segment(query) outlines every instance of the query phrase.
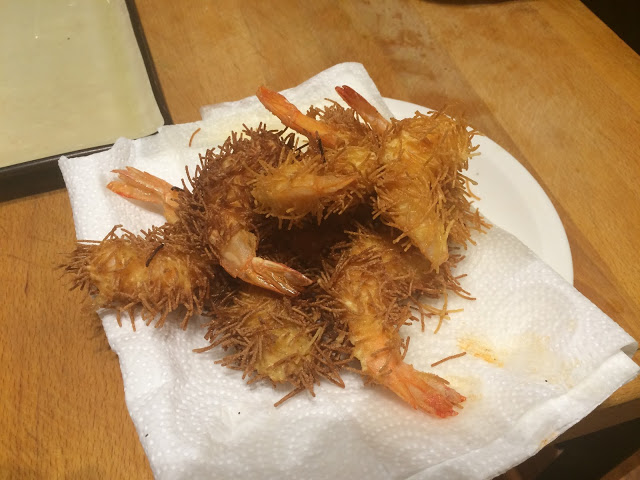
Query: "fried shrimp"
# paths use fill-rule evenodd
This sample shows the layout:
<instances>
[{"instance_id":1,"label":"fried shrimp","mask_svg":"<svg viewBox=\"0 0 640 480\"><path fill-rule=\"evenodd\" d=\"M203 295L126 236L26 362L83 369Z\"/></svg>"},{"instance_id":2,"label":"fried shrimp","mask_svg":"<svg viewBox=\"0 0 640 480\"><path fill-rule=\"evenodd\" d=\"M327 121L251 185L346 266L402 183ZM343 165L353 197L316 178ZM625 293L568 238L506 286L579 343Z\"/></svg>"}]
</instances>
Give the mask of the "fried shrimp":
<instances>
[{"instance_id":1,"label":"fried shrimp","mask_svg":"<svg viewBox=\"0 0 640 480\"><path fill-rule=\"evenodd\" d=\"M335 88L344 101L357 111L382 138L379 159L382 168L376 184L376 213L389 225L403 232L395 241L406 238L431 261L432 268L436 269L448 259L448 241L464 246L471 240L470 229L480 230L487 225L476 211L472 211L467 185L470 180L462 174L478 146L470 144L474 134L463 121L438 112L425 115L417 113L412 118L388 121L360 95L348 86Z\"/></svg>"},{"instance_id":2,"label":"fried shrimp","mask_svg":"<svg viewBox=\"0 0 640 480\"><path fill-rule=\"evenodd\" d=\"M418 113L412 118L393 122L387 135L380 157L384 168L376 186L377 196L376 207L384 222L403 232L397 240L407 237L430 261L435 270L448 259L449 241L465 246L471 238L470 229L481 229L483 224L478 214L472 211L467 195L467 178L460 173L467 168L468 160L474 150L470 141L472 134L468 132L465 125L442 114L423 115Z\"/></svg>"},{"instance_id":3,"label":"fried shrimp","mask_svg":"<svg viewBox=\"0 0 640 480\"><path fill-rule=\"evenodd\" d=\"M275 163L283 155L287 155L292 148L277 132L269 131L262 125L255 129L245 129L242 135L232 134L217 151L210 149L201 158L193 177L189 177L190 188L185 188L178 197L180 205L178 215L188 232L197 240L211 247L208 251L230 275L244 281L282 294L295 296L312 283L310 279L286 265L264 259L257 256L259 224L262 220L253 210L253 201L249 186L261 166Z\"/></svg>"},{"instance_id":4,"label":"fried shrimp","mask_svg":"<svg viewBox=\"0 0 640 480\"><path fill-rule=\"evenodd\" d=\"M94 302L99 307L115 310L120 325L122 312L128 314L135 330L134 317L138 310L148 325L156 319L156 327L162 327L168 314L182 307L184 311L181 325L183 330L192 316L200 314L216 293L221 294L223 289L214 266L203 256L188 248L164 229L155 228L140 236L124 231L118 237L117 226L102 241L78 243L64 269L65 274L72 276L72 289L79 288L94 296Z\"/></svg>"},{"instance_id":5,"label":"fried shrimp","mask_svg":"<svg viewBox=\"0 0 640 480\"><path fill-rule=\"evenodd\" d=\"M321 284L337 303L336 313L340 322L344 322L348 331L348 337L353 346L353 356L360 361L362 373L368 380L388 388L414 408L439 417L457 416L456 408L466 399L449 386L447 381L433 374L419 371L403 360L408 344L401 338L399 330L411 315L409 306L401 301L407 299L416 291L431 294L442 293L446 287L459 288L454 278L446 275L427 274L424 268L427 262L421 257L403 251L388 238L366 230L361 230L353 236L352 243L340 256L334 269L327 273Z\"/></svg>"},{"instance_id":6,"label":"fried shrimp","mask_svg":"<svg viewBox=\"0 0 640 480\"><path fill-rule=\"evenodd\" d=\"M178 186L131 166L113 171L119 176L106 187L122 197L143 201L161 209L167 222L139 235L115 228L101 241L79 242L64 268L74 287L89 291L98 307L114 309L120 324L122 312L134 319L138 312L147 324L162 326L171 311L182 311L182 328L195 314L206 318L205 345L197 353L217 349L217 364L241 371L248 384L264 380L290 389L275 406L303 391L313 396L321 378L344 388L340 369L358 367L366 382L387 388L415 409L441 418L457 415L466 397L455 391L444 378L416 368L404 360L410 342L401 335L402 326L437 318L436 333L449 317L448 293L471 299L453 272L474 232L489 226L472 206L471 180L463 174L476 148L472 144L473 133L463 121L439 111L402 120L387 119L354 89L343 85L335 90L349 107L333 102L322 108L311 106L304 114L282 95L261 86L256 93L261 103L285 124L285 130L270 130L263 124L232 133L221 146L207 150ZM442 299L442 308L424 298Z\"/></svg>"},{"instance_id":7,"label":"fried shrimp","mask_svg":"<svg viewBox=\"0 0 640 480\"><path fill-rule=\"evenodd\" d=\"M291 151L278 165L264 165L263 171L256 177L252 192L253 197L256 202L256 212L294 222L298 221L309 215L316 218L318 223L330 213L343 213L351 204L352 197L347 188L358 179L357 175L351 174L335 174L326 168L326 163L317 155L310 154L302 155L296 155Z\"/></svg>"},{"instance_id":8,"label":"fried shrimp","mask_svg":"<svg viewBox=\"0 0 640 480\"><path fill-rule=\"evenodd\" d=\"M464 246L471 240L471 229L481 230L486 225L478 213L472 210L467 185L470 180L462 174L476 148L470 143L475 132L468 130L465 122L437 112L429 115L416 114L413 118L402 120L387 120L357 92L347 85L335 89L352 109L346 110L337 104L322 110L311 108L305 116L279 94L261 88L257 94L262 103L288 126L309 138L309 148L315 148L313 140L332 146L323 150L324 169L331 172L359 174L358 181L354 181L344 193L352 198L373 197L374 215L401 232L396 239L408 248L412 245L418 248L436 270L448 259L448 241ZM358 122L354 111L367 123Z\"/></svg>"},{"instance_id":9,"label":"fried shrimp","mask_svg":"<svg viewBox=\"0 0 640 480\"><path fill-rule=\"evenodd\" d=\"M306 116L280 94L261 87L258 91L258 97L265 107L273 113L288 127L306 136L309 142L304 153L288 157L286 161L266 169L260 176L253 193L260 212L288 220L298 220L307 215L315 216L318 221L333 213L342 213L351 207L365 202L373 191L378 165L377 157L378 141L371 129L358 120L353 110L348 110L335 103L323 109L311 107Z\"/></svg>"},{"instance_id":10,"label":"fried shrimp","mask_svg":"<svg viewBox=\"0 0 640 480\"><path fill-rule=\"evenodd\" d=\"M189 177L190 188L178 188L159 178L131 167L124 170L116 170L120 180L109 183L108 188L122 196L161 205L168 223L180 223L180 228L192 236L194 241L205 246L205 250L233 277L264 288L288 295L296 295L312 282L308 278L285 265L263 259L257 256L258 239L254 213L251 207L252 197L248 186L261 162L266 165L277 160L288 148L279 135L260 126L257 130L246 129L243 136L231 135L217 153L211 148L202 156L193 177Z\"/></svg>"},{"instance_id":11,"label":"fried shrimp","mask_svg":"<svg viewBox=\"0 0 640 480\"><path fill-rule=\"evenodd\" d=\"M277 406L293 396L305 390L315 397L314 387L322 377L343 388L344 384L334 363L340 354L340 344L328 334L330 329L321 311L310 300L300 297L288 298L263 290L247 286L233 296L223 305L214 308L205 338L210 342L208 346L195 351L203 352L219 346L230 352L217 362L224 366L240 370L250 383L265 379L275 384L289 384L293 389L275 404Z\"/></svg>"}]
</instances>

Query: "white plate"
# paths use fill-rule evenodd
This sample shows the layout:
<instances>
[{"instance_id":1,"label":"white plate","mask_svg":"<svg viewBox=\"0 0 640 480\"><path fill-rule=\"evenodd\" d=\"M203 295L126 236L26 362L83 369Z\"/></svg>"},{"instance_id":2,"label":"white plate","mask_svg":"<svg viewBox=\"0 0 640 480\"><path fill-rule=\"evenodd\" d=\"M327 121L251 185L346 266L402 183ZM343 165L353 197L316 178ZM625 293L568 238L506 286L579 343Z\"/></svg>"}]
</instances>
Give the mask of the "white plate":
<instances>
[{"instance_id":1,"label":"white plate","mask_svg":"<svg viewBox=\"0 0 640 480\"><path fill-rule=\"evenodd\" d=\"M467 175L479 183L473 189L473 193L482 199L474 202L482 214L492 222L515 236L532 250L544 261L569 282L573 284L573 267L570 247L565 230L557 212L542 188L523 166L511 155L496 143L484 136L475 136L473 142L479 145L480 155L471 159ZM428 108L402 101L385 98L389 108L396 118L412 117L417 110L423 113L430 112Z\"/></svg>"}]
</instances>

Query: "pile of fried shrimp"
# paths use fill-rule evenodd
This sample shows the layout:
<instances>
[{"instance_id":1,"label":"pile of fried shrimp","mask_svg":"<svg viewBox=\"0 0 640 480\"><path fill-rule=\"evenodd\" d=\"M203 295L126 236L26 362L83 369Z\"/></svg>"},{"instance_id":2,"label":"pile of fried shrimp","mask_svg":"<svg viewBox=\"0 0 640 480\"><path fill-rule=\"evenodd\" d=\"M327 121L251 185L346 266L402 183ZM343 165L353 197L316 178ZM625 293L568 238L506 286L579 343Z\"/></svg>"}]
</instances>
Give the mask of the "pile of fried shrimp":
<instances>
[{"instance_id":1,"label":"pile of fried shrimp","mask_svg":"<svg viewBox=\"0 0 640 480\"><path fill-rule=\"evenodd\" d=\"M458 117L438 111L401 120L384 118L369 102L349 86L335 87L348 108L334 101L326 108L311 107L305 115L280 94L260 86L256 96L287 128L272 131L263 124L232 133L223 145L200 154L197 166L177 186L132 167L113 171L118 177L105 187L125 198L146 202L163 211L166 223L135 234L117 226L101 241L79 241L63 266L73 288L86 290L98 308L115 310L119 325L126 314L134 327L137 314L147 323L161 328L167 321L178 321L183 329L190 323L203 323L205 344L197 353L218 347L223 356L216 363L242 371L242 378L250 383L262 380L291 387L276 406L302 391L312 394L322 378L344 388L341 371L358 371L367 383L385 387L416 409L438 417L453 416L466 398L435 374L420 371L404 361L410 340L400 334L401 326L436 318L439 324L448 316L446 297L451 293L472 299L460 284L461 274L455 272L474 231L483 232L489 225L472 205L474 197L468 185L475 183L463 174L477 149L471 143L475 133ZM443 299L443 307L433 307Z\"/></svg>"}]
</instances>

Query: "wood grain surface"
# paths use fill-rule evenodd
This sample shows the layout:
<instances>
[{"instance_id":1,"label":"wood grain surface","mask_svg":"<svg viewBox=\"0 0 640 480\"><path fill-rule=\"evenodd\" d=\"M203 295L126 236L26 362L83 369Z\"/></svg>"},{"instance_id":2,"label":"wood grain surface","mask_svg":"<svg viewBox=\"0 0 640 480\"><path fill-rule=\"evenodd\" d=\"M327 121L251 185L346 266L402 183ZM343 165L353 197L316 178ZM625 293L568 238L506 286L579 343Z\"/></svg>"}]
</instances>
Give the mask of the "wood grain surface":
<instances>
[{"instance_id":1,"label":"wood grain surface","mask_svg":"<svg viewBox=\"0 0 640 480\"><path fill-rule=\"evenodd\" d=\"M450 104L463 105L469 122L512 153L540 183L558 211L566 229L573 254L576 288L636 338L640 339L640 97L640 58L577 0L553 0L485 2L457 1L280 1L268 2L137 0L137 6L171 115L176 123L199 120L199 106L251 96L261 83L275 89L291 87L334 64L350 60L363 63L383 95L435 108ZM82 293L68 291L55 267L74 246L75 235L70 205L65 189L0 203L0 328L0 478L151 478L151 471L127 411L117 357L112 353L97 317ZM590 417L596 429L640 414L640 380L635 380L618 391Z\"/></svg>"}]
</instances>

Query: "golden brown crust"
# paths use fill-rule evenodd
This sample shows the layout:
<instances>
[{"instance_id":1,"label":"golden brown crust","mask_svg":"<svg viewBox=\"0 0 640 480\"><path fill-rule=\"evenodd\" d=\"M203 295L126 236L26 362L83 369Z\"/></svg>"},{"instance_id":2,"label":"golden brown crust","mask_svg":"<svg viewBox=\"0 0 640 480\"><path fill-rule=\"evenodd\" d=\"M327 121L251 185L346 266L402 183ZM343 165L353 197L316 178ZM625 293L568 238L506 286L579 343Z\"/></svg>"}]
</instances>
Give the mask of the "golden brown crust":
<instances>
[{"instance_id":1,"label":"golden brown crust","mask_svg":"<svg viewBox=\"0 0 640 480\"><path fill-rule=\"evenodd\" d=\"M218 150L210 149L200 156L200 163L196 168L192 176L188 174L188 183L178 197L179 208L177 212L186 233L192 236L194 243L199 243L212 258L220 259L226 246L239 231L247 231L258 235L256 214L252 211L253 201L248 187L262 163L269 165L277 162L281 155L286 155L290 148L283 137L275 131L269 131L263 124L256 129L245 129L240 136L233 133Z\"/></svg>"},{"instance_id":2,"label":"golden brown crust","mask_svg":"<svg viewBox=\"0 0 640 480\"><path fill-rule=\"evenodd\" d=\"M221 347L225 354L217 363L241 371L249 383L264 380L292 388L276 405L305 390L314 396L314 387L322 377L341 387L340 370L357 360L365 380L386 386L414 407L442 417L456 414L453 408L465 399L437 376L415 370L403 361L410 342L399 334L402 325L431 317L446 318L448 291L470 299L453 273L473 230L482 231L487 225L471 204L470 180L462 174L475 151L466 124L441 112L388 123L382 118L375 131L352 110L333 104L323 109L311 108L303 119L306 125L328 127L323 131L339 135L331 147L309 134L309 143L301 147L293 134L269 130L263 125L232 134L219 149L208 149L181 187L170 191L175 221L139 235L114 230L101 242L80 242L65 269L73 277L73 288L87 289L99 307L114 309L118 315L140 313L145 321L161 327L170 311L184 309L183 328L191 315L202 314L208 316L206 339L210 344L198 351ZM265 277L274 277L278 271L298 275L300 289L279 291L299 296L291 298L246 284L239 279L263 286L246 273L253 264L265 266ZM444 298L444 305L439 309L423 302L421 297Z\"/></svg>"},{"instance_id":3,"label":"golden brown crust","mask_svg":"<svg viewBox=\"0 0 640 480\"><path fill-rule=\"evenodd\" d=\"M376 216L380 216L385 223L400 231L398 240L406 239L404 244L416 246L436 269L448 258L449 242L462 246L471 241L471 230L480 230L487 225L472 207L467 189L469 179L462 174L476 149L470 142L475 132L469 130L464 121L445 115L442 111L426 115L418 113L412 118L401 120L392 120L392 127L386 131L380 156L383 168L376 184Z\"/></svg>"},{"instance_id":4,"label":"golden brown crust","mask_svg":"<svg viewBox=\"0 0 640 480\"><path fill-rule=\"evenodd\" d=\"M162 326L168 314L180 308L184 309L182 328L186 328L189 318L203 312L212 298L219 293L223 284L214 264L188 247L166 229L154 228L140 236L124 230L118 235L115 228L100 242L79 242L65 267L65 272L73 277L71 288L87 290L98 307L116 310L119 324L122 312L129 315L133 326L136 311L149 324L155 320L157 328Z\"/></svg>"},{"instance_id":5,"label":"golden brown crust","mask_svg":"<svg viewBox=\"0 0 640 480\"><path fill-rule=\"evenodd\" d=\"M219 346L229 353L215 363L241 370L248 383L266 379L275 385L285 383L291 385L291 391L278 402L276 406L297 393L306 390L314 396L314 387L322 377L343 388L337 361L344 356L344 346L331 329L327 313L310 298L298 297L294 298L284 297L255 287L246 287L237 292L224 303L214 307L205 337L211 345L198 351L204 351Z\"/></svg>"},{"instance_id":6,"label":"golden brown crust","mask_svg":"<svg viewBox=\"0 0 640 480\"><path fill-rule=\"evenodd\" d=\"M334 310L337 322L342 322L353 347L353 355L360 363L362 373L367 381L380 384L390 389L413 407L441 417L456 415L454 408L466 399L448 386L446 381L434 375L417 370L403 361L409 342L408 338L403 340L399 330L412 318L409 300L413 300L415 294L442 295L448 288L459 289L456 279L450 276L448 268L436 272L425 268L426 259L404 251L392 242L392 237L361 227L353 236L351 243L340 253L335 268L327 272L319 283L338 305ZM439 314L447 315L446 309Z\"/></svg>"}]
</instances>

